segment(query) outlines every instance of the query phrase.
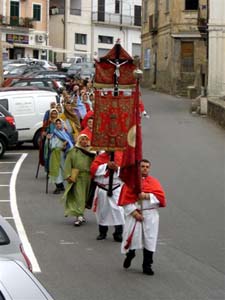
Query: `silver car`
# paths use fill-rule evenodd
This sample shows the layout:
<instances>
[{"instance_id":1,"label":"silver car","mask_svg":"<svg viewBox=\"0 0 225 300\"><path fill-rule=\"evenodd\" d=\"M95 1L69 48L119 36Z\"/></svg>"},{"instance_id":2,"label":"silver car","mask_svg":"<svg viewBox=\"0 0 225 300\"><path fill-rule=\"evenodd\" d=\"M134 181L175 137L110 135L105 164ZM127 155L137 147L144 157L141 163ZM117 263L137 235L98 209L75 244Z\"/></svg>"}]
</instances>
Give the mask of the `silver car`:
<instances>
[{"instance_id":1,"label":"silver car","mask_svg":"<svg viewBox=\"0 0 225 300\"><path fill-rule=\"evenodd\" d=\"M0 257L5 257L10 259L14 259L20 261L31 271L32 271L32 267L31 263L29 259L24 251L21 241L18 235L11 225L0 215Z\"/></svg>"},{"instance_id":2,"label":"silver car","mask_svg":"<svg viewBox=\"0 0 225 300\"><path fill-rule=\"evenodd\" d=\"M21 262L0 257L0 300L33 300L53 300L53 298L36 278Z\"/></svg>"}]
</instances>

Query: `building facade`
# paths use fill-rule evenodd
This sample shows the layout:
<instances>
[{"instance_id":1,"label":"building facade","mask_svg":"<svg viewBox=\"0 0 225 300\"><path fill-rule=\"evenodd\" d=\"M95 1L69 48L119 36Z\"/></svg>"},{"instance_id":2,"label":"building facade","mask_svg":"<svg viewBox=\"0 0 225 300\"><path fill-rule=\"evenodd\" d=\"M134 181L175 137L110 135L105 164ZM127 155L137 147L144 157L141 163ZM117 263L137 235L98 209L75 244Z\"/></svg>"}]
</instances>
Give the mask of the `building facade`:
<instances>
[{"instance_id":1,"label":"building facade","mask_svg":"<svg viewBox=\"0 0 225 300\"><path fill-rule=\"evenodd\" d=\"M209 0L210 7L209 8L209 20L208 24L209 40L209 46L208 69L208 91L207 95L208 101L208 115L217 121L221 125L225 128L225 0L216 0L218 1Z\"/></svg>"},{"instance_id":2,"label":"building facade","mask_svg":"<svg viewBox=\"0 0 225 300\"><path fill-rule=\"evenodd\" d=\"M0 28L2 36L3 52L4 58L15 59L25 57L30 57L46 59L47 55L49 31L49 1L47 0L1 0L0 9Z\"/></svg>"},{"instance_id":3,"label":"building facade","mask_svg":"<svg viewBox=\"0 0 225 300\"><path fill-rule=\"evenodd\" d=\"M140 55L141 49L141 0L73 0L67 0L63 1L57 0L50 0L50 44L56 48L65 48L64 54L58 52L55 60L62 60L62 55L67 57L74 56L82 56L90 61L94 57L104 55L108 50L112 48L118 38L119 38L123 47L132 55Z\"/></svg>"},{"instance_id":4,"label":"building facade","mask_svg":"<svg viewBox=\"0 0 225 300\"><path fill-rule=\"evenodd\" d=\"M148 87L157 89L168 93L188 96L188 87L195 87L196 94L200 94L203 86L205 89L207 82L207 36L206 32L207 16L207 0L182 0L178 1L174 0L143 0L142 11L142 61L144 74L143 79L143 84Z\"/></svg>"}]
</instances>

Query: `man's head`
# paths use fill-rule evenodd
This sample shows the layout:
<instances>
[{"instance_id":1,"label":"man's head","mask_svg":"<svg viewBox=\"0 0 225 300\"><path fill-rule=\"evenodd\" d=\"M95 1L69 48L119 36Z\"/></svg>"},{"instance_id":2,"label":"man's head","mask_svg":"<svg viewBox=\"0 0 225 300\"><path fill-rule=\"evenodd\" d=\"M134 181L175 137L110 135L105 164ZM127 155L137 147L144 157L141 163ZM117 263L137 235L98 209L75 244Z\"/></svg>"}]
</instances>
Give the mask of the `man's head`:
<instances>
[{"instance_id":1,"label":"man's head","mask_svg":"<svg viewBox=\"0 0 225 300\"><path fill-rule=\"evenodd\" d=\"M50 109L56 108L56 102L51 102L50 105Z\"/></svg>"},{"instance_id":2,"label":"man's head","mask_svg":"<svg viewBox=\"0 0 225 300\"><path fill-rule=\"evenodd\" d=\"M87 127L91 130L93 129L93 120L94 122L93 117L92 117L88 119L87 123Z\"/></svg>"},{"instance_id":3,"label":"man's head","mask_svg":"<svg viewBox=\"0 0 225 300\"><path fill-rule=\"evenodd\" d=\"M150 161L146 159L142 159L140 163L141 173L142 177L146 177L148 176L150 171L151 163Z\"/></svg>"}]
</instances>

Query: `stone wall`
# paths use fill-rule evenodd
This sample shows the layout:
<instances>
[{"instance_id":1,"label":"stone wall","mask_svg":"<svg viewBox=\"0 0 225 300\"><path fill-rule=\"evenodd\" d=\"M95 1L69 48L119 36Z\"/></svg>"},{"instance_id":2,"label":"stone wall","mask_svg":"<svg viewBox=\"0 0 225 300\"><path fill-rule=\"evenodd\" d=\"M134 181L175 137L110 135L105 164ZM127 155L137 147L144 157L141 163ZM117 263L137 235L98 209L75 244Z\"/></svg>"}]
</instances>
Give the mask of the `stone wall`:
<instances>
[{"instance_id":1,"label":"stone wall","mask_svg":"<svg viewBox=\"0 0 225 300\"><path fill-rule=\"evenodd\" d=\"M225 102L224 100L208 99L208 116L214 120L221 126L225 129Z\"/></svg>"}]
</instances>

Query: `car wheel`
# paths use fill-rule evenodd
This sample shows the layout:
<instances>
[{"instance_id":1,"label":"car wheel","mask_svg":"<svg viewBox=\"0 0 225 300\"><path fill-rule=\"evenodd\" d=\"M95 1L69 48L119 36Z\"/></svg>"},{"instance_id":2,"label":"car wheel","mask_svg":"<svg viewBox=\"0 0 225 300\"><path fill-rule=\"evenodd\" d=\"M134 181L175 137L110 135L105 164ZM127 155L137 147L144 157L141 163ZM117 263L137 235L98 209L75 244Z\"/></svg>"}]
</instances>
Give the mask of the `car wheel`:
<instances>
[{"instance_id":1,"label":"car wheel","mask_svg":"<svg viewBox=\"0 0 225 300\"><path fill-rule=\"evenodd\" d=\"M2 157L6 149L6 145L4 140L1 138L0 139L0 159Z\"/></svg>"},{"instance_id":2,"label":"car wheel","mask_svg":"<svg viewBox=\"0 0 225 300\"><path fill-rule=\"evenodd\" d=\"M40 140L41 136L41 130L38 130L35 135L33 140L33 144L35 149L39 149Z\"/></svg>"}]
</instances>

